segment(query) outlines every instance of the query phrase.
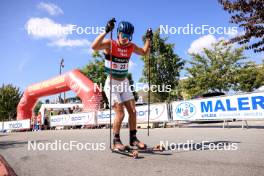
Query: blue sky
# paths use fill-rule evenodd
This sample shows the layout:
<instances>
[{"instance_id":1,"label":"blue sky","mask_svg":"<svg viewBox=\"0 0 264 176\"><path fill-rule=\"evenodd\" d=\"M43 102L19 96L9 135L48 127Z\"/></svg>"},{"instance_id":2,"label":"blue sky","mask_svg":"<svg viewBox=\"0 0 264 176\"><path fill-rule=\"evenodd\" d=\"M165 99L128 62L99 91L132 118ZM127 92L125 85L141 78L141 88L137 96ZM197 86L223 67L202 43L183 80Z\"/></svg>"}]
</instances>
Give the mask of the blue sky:
<instances>
[{"instance_id":1,"label":"blue sky","mask_svg":"<svg viewBox=\"0 0 264 176\"><path fill-rule=\"evenodd\" d=\"M67 35L60 35L49 33L45 35L30 33L28 26L34 24L40 27L59 25L63 28L67 29L70 25L74 25L82 27L104 27L108 19L115 17L117 21L126 20L134 24L135 28L135 33L132 40L141 47L143 45L141 37L149 27L156 29L161 25L168 25L172 27L186 26L188 24L193 24L194 26L209 25L215 27L231 27L235 25L229 24L230 15L222 9L216 0L180 0L176 1L172 0L155 1L147 0L136 0L129 3L127 1L115 0L109 1L103 0L99 1L73 0L64 1L60 0L56 1L20 0L2 0L0 3L0 57L1 63L0 76L0 84L6 84L10 83L21 88L23 90L29 85L33 83L42 81L58 75L60 59L63 57L65 61L65 65L64 72L77 68L81 68L91 60L91 53L90 44L97 35L93 34L85 34L79 35L75 33ZM179 34L162 34L162 36L168 36L170 42L175 44L175 53L186 60L191 58L187 55L188 51L199 51L199 47L218 40L222 37L229 39L230 35L210 35L206 33L202 35L196 34L189 35ZM135 81L140 79L144 65L139 56L133 54L130 70ZM256 54L247 50L246 54L249 59L258 63L264 58L263 54ZM182 78L185 72L182 72Z\"/></svg>"}]
</instances>

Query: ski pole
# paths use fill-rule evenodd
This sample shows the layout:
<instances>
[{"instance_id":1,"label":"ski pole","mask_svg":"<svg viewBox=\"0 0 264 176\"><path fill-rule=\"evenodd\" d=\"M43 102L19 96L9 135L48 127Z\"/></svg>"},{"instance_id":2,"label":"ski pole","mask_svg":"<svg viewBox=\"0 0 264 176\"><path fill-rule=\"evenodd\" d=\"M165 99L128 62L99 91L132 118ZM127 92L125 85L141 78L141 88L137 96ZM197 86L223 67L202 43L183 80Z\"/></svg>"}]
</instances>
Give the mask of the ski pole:
<instances>
[{"instance_id":1,"label":"ski pole","mask_svg":"<svg viewBox=\"0 0 264 176\"><path fill-rule=\"evenodd\" d=\"M110 106L110 144L109 148L112 149L112 40L113 30L111 30L110 33L110 104L109 102ZM113 18L112 19L115 23L115 18Z\"/></svg>"},{"instance_id":2,"label":"ski pole","mask_svg":"<svg viewBox=\"0 0 264 176\"><path fill-rule=\"evenodd\" d=\"M109 146L111 150L112 148L112 129L111 125L112 121L112 30L110 33L110 41L111 39L110 46L110 104L109 102L110 106L110 146Z\"/></svg>"},{"instance_id":3,"label":"ski pole","mask_svg":"<svg viewBox=\"0 0 264 176\"><path fill-rule=\"evenodd\" d=\"M150 73L151 75L150 67L151 63L150 65L151 51L151 40L150 43L150 47L148 55L148 88L149 86L148 93L148 137L149 135L149 128L150 114L150 77L151 79ZM151 30L151 29L152 28L148 29Z\"/></svg>"}]
</instances>

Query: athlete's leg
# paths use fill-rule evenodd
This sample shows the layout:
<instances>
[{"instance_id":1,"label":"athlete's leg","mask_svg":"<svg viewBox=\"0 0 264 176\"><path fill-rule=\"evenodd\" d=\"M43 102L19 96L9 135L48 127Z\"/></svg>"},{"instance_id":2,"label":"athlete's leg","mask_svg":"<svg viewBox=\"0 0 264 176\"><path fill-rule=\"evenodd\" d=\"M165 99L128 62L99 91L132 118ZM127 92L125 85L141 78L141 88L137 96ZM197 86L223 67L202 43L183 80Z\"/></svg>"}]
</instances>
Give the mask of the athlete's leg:
<instances>
[{"instance_id":1,"label":"athlete's leg","mask_svg":"<svg viewBox=\"0 0 264 176\"><path fill-rule=\"evenodd\" d=\"M129 123L129 127L130 131L135 130L136 130L136 126L137 122L136 116L135 101L134 99L130 100L129 100L125 102L124 103L124 104L127 110L129 115L129 120L128 118Z\"/></svg>"},{"instance_id":2,"label":"athlete's leg","mask_svg":"<svg viewBox=\"0 0 264 176\"><path fill-rule=\"evenodd\" d=\"M120 131L122 122L124 118L124 110L123 103L115 103L113 107L113 109L115 113L115 117L113 127L113 131L116 135L118 133L119 135Z\"/></svg>"},{"instance_id":3,"label":"athlete's leg","mask_svg":"<svg viewBox=\"0 0 264 176\"><path fill-rule=\"evenodd\" d=\"M120 139L120 131L122 122L124 118L124 109L122 101L120 96L120 92L118 92L115 86L116 84L117 86L118 82L114 80L112 80L112 84L111 95L110 94L110 77L107 77L105 84L104 90L110 104L110 95L111 97L111 103L112 107L110 107L114 110L115 114L115 117L113 125L113 134L114 132L113 144L114 148L123 149L124 149L124 147Z\"/></svg>"},{"instance_id":4,"label":"athlete's leg","mask_svg":"<svg viewBox=\"0 0 264 176\"><path fill-rule=\"evenodd\" d=\"M136 126L137 124L136 115L135 100L133 99L131 100L127 100L129 101L124 102L124 104L128 112L129 116L129 121L130 137L130 145L133 146L137 146L139 148L144 148L147 146L144 143L139 141L136 136L136 131L137 133Z\"/></svg>"},{"instance_id":5,"label":"athlete's leg","mask_svg":"<svg viewBox=\"0 0 264 176\"><path fill-rule=\"evenodd\" d=\"M124 114L125 116L124 112L123 103L115 103L113 107L115 113L115 117L113 125L113 131L114 135L113 142L113 147L118 149L120 150L124 150L125 148L125 147L122 143L120 137L120 131L123 119L124 119Z\"/></svg>"}]
</instances>

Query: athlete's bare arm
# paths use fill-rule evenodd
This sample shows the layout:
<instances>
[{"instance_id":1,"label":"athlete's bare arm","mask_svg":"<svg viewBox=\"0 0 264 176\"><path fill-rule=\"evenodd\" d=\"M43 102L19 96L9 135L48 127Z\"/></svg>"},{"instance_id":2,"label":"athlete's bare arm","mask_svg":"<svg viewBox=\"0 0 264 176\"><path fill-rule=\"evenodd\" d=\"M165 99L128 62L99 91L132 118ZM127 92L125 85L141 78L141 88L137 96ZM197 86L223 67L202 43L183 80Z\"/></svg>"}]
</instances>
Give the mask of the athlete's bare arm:
<instances>
[{"instance_id":1,"label":"athlete's bare arm","mask_svg":"<svg viewBox=\"0 0 264 176\"><path fill-rule=\"evenodd\" d=\"M134 44L135 46L134 51L136 54L144 56L148 54L149 53L150 45L150 40L146 39L146 40L145 44L143 48L139 47L138 46Z\"/></svg>"},{"instance_id":2,"label":"athlete's bare arm","mask_svg":"<svg viewBox=\"0 0 264 176\"><path fill-rule=\"evenodd\" d=\"M111 41L108 39L104 39L107 34L106 32L99 34L95 40L93 42L91 46L93 50L98 50L109 49L110 47Z\"/></svg>"}]
</instances>

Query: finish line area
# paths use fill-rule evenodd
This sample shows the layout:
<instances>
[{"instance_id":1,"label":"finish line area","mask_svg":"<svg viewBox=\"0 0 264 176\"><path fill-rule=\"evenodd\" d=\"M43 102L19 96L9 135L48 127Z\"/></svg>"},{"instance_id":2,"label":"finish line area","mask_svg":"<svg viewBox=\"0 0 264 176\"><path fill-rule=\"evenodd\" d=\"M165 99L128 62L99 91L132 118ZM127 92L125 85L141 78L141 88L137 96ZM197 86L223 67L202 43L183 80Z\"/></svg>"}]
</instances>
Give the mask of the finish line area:
<instances>
[{"instance_id":1,"label":"finish line area","mask_svg":"<svg viewBox=\"0 0 264 176\"><path fill-rule=\"evenodd\" d=\"M163 142L169 144L178 146L174 150L157 153L140 153L140 159L134 159L124 156L112 153L109 148L108 129L57 130L49 130L34 132L4 133L0 133L0 153L18 175L98 175L178 175L261 175L264 171L263 161L264 155L264 147L263 134L264 126L263 121L249 121L250 129L241 129L241 122L230 122L229 128L222 129L222 123L191 124L180 128L160 128L150 129L150 136L147 136L147 130L143 129L138 129L138 135L140 139L150 146ZM127 129L121 129L121 138L124 144L128 144L129 133ZM214 144L219 148L213 148ZM70 150L71 143L73 144Z\"/></svg>"}]
</instances>

